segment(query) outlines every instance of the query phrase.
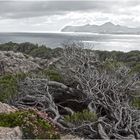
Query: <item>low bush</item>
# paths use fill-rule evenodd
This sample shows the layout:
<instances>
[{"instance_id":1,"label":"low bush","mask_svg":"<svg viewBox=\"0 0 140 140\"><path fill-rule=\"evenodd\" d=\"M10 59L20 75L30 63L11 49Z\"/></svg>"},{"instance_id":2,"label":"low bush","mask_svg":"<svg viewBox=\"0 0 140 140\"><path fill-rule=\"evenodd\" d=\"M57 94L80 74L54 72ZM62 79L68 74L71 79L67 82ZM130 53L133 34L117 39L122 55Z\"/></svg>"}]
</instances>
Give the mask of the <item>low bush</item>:
<instances>
[{"instance_id":1,"label":"low bush","mask_svg":"<svg viewBox=\"0 0 140 140\"><path fill-rule=\"evenodd\" d=\"M54 69L48 68L50 69L43 70L42 74L43 72L43 76L44 75L50 79L50 80L59 82L63 82L63 80L62 76L59 72Z\"/></svg>"},{"instance_id":2,"label":"low bush","mask_svg":"<svg viewBox=\"0 0 140 140\"><path fill-rule=\"evenodd\" d=\"M2 102L6 102L6 103L13 99L17 94L18 92L18 81L24 80L24 78L25 78L30 74L26 73L27 74L23 73L19 73L17 74L9 74L1 75L0 78L0 101Z\"/></svg>"},{"instance_id":3,"label":"low bush","mask_svg":"<svg viewBox=\"0 0 140 140\"><path fill-rule=\"evenodd\" d=\"M3 51L8 51L21 52L21 53L35 57L41 57L39 58L49 59L53 57L57 57L61 56L62 50L62 48L57 48L53 49L43 45L39 46L38 44L33 44L28 42L22 43L18 44L20 43L7 42L9 43L1 44L0 45L0 50Z\"/></svg>"},{"instance_id":4,"label":"low bush","mask_svg":"<svg viewBox=\"0 0 140 140\"><path fill-rule=\"evenodd\" d=\"M2 75L4 76L0 76L0 101L3 102L7 102L16 95L17 91L17 81L15 76L11 75Z\"/></svg>"},{"instance_id":5,"label":"low bush","mask_svg":"<svg viewBox=\"0 0 140 140\"><path fill-rule=\"evenodd\" d=\"M136 108L140 109L140 98L136 97L138 98L133 98L131 105Z\"/></svg>"},{"instance_id":6,"label":"low bush","mask_svg":"<svg viewBox=\"0 0 140 140\"><path fill-rule=\"evenodd\" d=\"M97 120L97 115L95 113L91 112L88 111L88 110L84 110L81 112L77 112L72 115L66 115L65 117L65 121L68 122L72 123L76 125L79 125L84 122L89 122L87 121L93 122Z\"/></svg>"},{"instance_id":7,"label":"low bush","mask_svg":"<svg viewBox=\"0 0 140 140\"><path fill-rule=\"evenodd\" d=\"M131 70L131 73L140 73L140 64L136 64Z\"/></svg>"},{"instance_id":8,"label":"low bush","mask_svg":"<svg viewBox=\"0 0 140 140\"><path fill-rule=\"evenodd\" d=\"M123 65L125 66L126 65L121 62L115 61L117 60L108 59L104 61L103 65L103 69L105 69L110 72L113 71L114 71Z\"/></svg>"},{"instance_id":9,"label":"low bush","mask_svg":"<svg viewBox=\"0 0 140 140\"><path fill-rule=\"evenodd\" d=\"M23 134L23 138L33 139L58 139L60 138L59 134L56 129L54 125L53 125L48 121L45 120L38 115L35 111L31 110L27 110L23 111L18 111L13 113L7 114L0 114L0 126L5 127L14 127L18 126L21 127Z\"/></svg>"}]
</instances>

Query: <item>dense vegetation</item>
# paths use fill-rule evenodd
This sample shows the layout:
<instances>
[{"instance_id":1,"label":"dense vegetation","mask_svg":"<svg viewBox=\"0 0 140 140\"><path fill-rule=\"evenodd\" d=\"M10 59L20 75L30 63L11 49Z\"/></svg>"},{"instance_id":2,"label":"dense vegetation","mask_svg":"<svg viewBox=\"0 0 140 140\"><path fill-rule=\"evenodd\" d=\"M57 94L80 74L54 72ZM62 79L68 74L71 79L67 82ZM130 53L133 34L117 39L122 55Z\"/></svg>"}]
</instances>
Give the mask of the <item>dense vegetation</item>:
<instances>
[{"instance_id":1,"label":"dense vegetation","mask_svg":"<svg viewBox=\"0 0 140 140\"><path fill-rule=\"evenodd\" d=\"M5 76L0 76L0 101L5 102L7 102L8 99L9 101L12 97L13 99L13 97L17 92L17 84L16 77L11 75L3 75Z\"/></svg>"},{"instance_id":2,"label":"dense vegetation","mask_svg":"<svg viewBox=\"0 0 140 140\"><path fill-rule=\"evenodd\" d=\"M125 52L113 51L112 52L106 51L96 51L98 55L100 60L103 61L104 61L108 59L113 60L111 61L121 62L128 66L128 67L132 68L132 72L139 72L140 74L140 51L132 51L124 53Z\"/></svg>"},{"instance_id":3,"label":"dense vegetation","mask_svg":"<svg viewBox=\"0 0 140 140\"><path fill-rule=\"evenodd\" d=\"M22 80L27 76L29 76L29 74L21 73L17 74L9 74L1 75L0 78L0 100L1 102L5 102L7 103L11 102L14 97L15 99L16 94L17 96L18 90L18 83L21 79Z\"/></svg>"},{"instance_id":4,"label":"dense vegetation","mask_svg":"<svg viewBox=\"0 0 140 140\"><path fill-rule=\"evenodd\" d=\"M63 51L62 48L58 48L52 49L45 46L44 45L40 46L38 44L34 44L26 42L27 43L23 43L17 44L19 43L7 42L9 43L1 44L0 45L0 50L4 51L8 51L21 52L28 55L35 57L39 57L45 59L49 59L54 57L55 58L61 56ZM110 60L118 62L121 62L128 66L132 68L132 72L140 72L140 63L139 65L140 59L140 51L137 50L128 52L112 51L111 52L107 51L103 51L95 50L94 52L97 54L100 61L104 61L109 59Z\"/></svg>"},{"instance_id":5,"label":"dense vegetation","mask_svg":"<svg viewBox=\"0 0 140 140\"><path fill-rule=\"evenodd\" d=\"M21 110L23 111L19 111L8 114L0 114L0 126L5 127L13 127L20 126L22 130L23 134L23 138L30 139L59 139L60 137L56 130L55 126L53 126L49 120L45 120L36 112L32 110Z\"/></svg>"},{"instance_id":6,"label":"dense vegetation","mask_svg":"<svg viewBox=\"0 0 140 140\"><path fill-rule=\"evenodd\" d=\"M140 87L140 52L136 51L126 52L128 53L113 51L111 52L90 50L80 47L76 44L68 44L64 45L64 48L60 48L52 49L45 46L40 46L29 43L23 43L19 44L10 42L5 44L0 44L0 51L11 51L24 53L27 57L31 56L41 58L40 61L47 59L51 60L58 57L58 61L53 61L51 65L47 65L47 67L42 67L36 71L25 73L16 74L16 73L11 74L5 73L0 76L0 101L8 103L15 106L20 109L33 107L42 112L47 114L50 119L49 121L59 127L62 133L69 133L86 138L120 139L124 139L139 138L139 117L140 101L139 97ZM57 134L54 127L47 121L41 118L34 112L27 112L22 110L22 111L17 112L6 115L7 114L0 114L0 126L7 126L12 127L17 125L23 128L27 131L27 136L25 135L26 138L59 138L59 134ZM39 131L36 135L30 131L35 127ZM31 123L27 124L26 119ZM29 124L29 129L26 128ZM31 137L28 136L31 132Z\"/></svg>"},{"instance_id":7,"label":"dense vegetation","mask_svg":"<svg viewBox=\"0 0 140 140\"><path fill-rule=\"evenodd\" d=\"M82 112L78 112L74 113L71 115L67 115L65 116L65 120L66 122L70 122L76 125L79 125L83 123L90 122L95 122L97 119L97 115L93 112L91 112L87 110L83 110Z\"/></svg>"},{"instance_id":8,"label":"dense vegetation","mask_svg":"<svg viewBox=\"0 0 140 140\"><path fill-rule=\"evenodd\" d=\"M28 55L35 57L39 57L41 58L48 59L53 57L57 57L60 56L60 52L63 50L59 48L52 49L42 45L43 46L39 46L38 44L27 43L29 42L25 43L17 44L18 43L8 42L10 43L0 44L0 50L4 51L8 51L21 52Z\"/></svg>"}]
</instances>

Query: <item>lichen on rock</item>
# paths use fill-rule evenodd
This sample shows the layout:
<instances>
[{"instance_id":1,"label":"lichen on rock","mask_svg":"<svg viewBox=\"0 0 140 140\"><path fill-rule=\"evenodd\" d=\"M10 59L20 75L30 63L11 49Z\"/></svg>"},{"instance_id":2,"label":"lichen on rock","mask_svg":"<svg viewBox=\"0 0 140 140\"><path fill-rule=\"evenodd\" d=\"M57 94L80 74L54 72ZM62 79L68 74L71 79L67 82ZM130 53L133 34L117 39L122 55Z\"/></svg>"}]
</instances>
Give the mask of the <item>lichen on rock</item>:
<instances>
[{"instance_id":1,"label":"lichen on rock","mask_svg":"<svg viewBox=\"0 0 140 140\"><path fill-rule=\"evenodd\" d=\"M11 74L15 73L26 72L32 71L38 69L40 69L40 67L37 63L33 62L33 60L30 56L29 58L24 55L25 54L20 53L16 53L12 51L0 51L0 74L7 73L11 73Z\"/></svg>"},{"instance_id":2,"label":"lichen on rock","mask_svg":"<svg viewBox=\"0 0 140 140\"><path fill-rule=\"evenodd\" d=\"M7 127L0 127L0 139L10 140L17 139L19 140L22 139L22 132L20 128L21 127L16 126L18 127L11 128Z\"/></svg>"},{"instance_id":3,"label":"lichen on rock","mask_svg":"<svg viewBox=\"0 0 140 140\"><path fill-rule=\"evenodd\" d=\"M17 108L16 108L12 106L7 105L9 104L1 103L0 101L0 113L5 113L9 114L9 113L17 111Z\"/></svg>"}]
</instances>

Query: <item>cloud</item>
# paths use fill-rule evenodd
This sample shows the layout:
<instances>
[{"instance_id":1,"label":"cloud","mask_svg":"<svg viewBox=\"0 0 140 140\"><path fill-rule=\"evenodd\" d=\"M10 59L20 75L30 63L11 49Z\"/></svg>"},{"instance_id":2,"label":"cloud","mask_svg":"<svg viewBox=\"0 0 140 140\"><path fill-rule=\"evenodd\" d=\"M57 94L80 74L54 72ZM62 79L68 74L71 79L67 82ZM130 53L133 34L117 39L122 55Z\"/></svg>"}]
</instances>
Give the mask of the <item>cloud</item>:
<instances>
[{"instance_id":1,"label":"cloud","mask_svg":"<svg viewBox=\"0 0 140 140\"><path fill-rule=\"evenodd\" d=\"M138 5L140 5L140 0L139 2L135 0L134 1L130 0L123 0L125 1L120 0L116 1L112 0L104 0L82 1L78 1L74 0L76 1L0 1L0 16L4 18L9 18L13 19L20 18L28 18L42 16L58 15L65 14L69 12L86 11L91 11L96 12L98 11L107 13L116 12L114 13L121 12L119 9L124 9L130 7L134 7Z\"/></svg>"},{"instance_id":2,"label":"cloud","mask_svg":"<svg viewBox=\"0 0 140 140\"><path fill-rule=\"evenodd\" d=\"M110 21L116 24L118 24L130 26L135 26L140 25L140 0L90 0L82 1L76 0L70 1L66 0L60 1L42 1L38 0L26 1L28 0L20 1L11 0L9 1L0 1L0 25L1 29L0 31L34 31L53 31L61 29L63 26L68 25L73 25L94 24L102 24L105 22Z\"/></svg>"}]
</instances>

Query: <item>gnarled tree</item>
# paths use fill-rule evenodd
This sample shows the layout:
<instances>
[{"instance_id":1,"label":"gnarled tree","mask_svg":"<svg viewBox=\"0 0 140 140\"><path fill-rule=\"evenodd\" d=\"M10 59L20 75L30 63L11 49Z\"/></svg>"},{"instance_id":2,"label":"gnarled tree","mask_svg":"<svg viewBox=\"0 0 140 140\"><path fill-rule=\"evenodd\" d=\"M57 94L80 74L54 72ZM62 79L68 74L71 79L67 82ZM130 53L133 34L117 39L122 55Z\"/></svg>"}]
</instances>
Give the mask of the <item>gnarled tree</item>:
<instances>
[{"instance_id":1,"label":"gnarled tree","mask_svg":"<svg viewBox=\"0 0 140 140\"><path fill-rule=\"evenodd\" d=\"M77 134L84 137L95 139L93 138L112 139L140 139L140 116L139 118L140 113L137 109L131 106L131 102L132 98L135 94L139 95L139 90L135 87L140 80L135 76L129 76L129 69L123 65L118 68L114 68L114 71L108 72L102 63L98 61L97 57L92 50L86 49L79 44L75 43L65 44L63 50L64 52L60 61L62 61L61 66L59 69L63 75L71 81L76 84L71 87L68 86L63 83L53 81L49 81L46 79L35 78L35 79L28 78L19 84L20 85L20 89L18 97L15 103L17 107L26 107L35 106L40 110L51 114L52 121L61 128L73 134ZM77 110L75 109L78 104L84 109L88 109L89 111L97 114L98 118L97 122L85 122L77 126L64 121L63 116L62 110L72 115ZM75 107L72 107L74 103ZM72 104L69 103L72 102Z\"/></svg>"},{"instance_id":2,"label":"gnarled tree","mask_svg":"<svg viewBox=\"0 0 140 140\"><path fill-rule=\"evenodd\" d=\"M81 90L82 92L86 94L89 102L88 109L93 112L97 113L99 118L98 121L98 133L100 138L107 139L113 138L118 139L140 138L139 135L139 111L130 106L131 101L132 97L132 93L136 93L136 91L138 95L140 91L137 91L134 85L138 83L139 79L135 76L130 76L128 67L122 66L109 73L106 70L97 59L93 51L85 49L81 47L75 43L71 45L64 45L64 59L66 62L65 69L70 73L71 77L77 81L77 88Z\"/></svg>"}]
</instances>

